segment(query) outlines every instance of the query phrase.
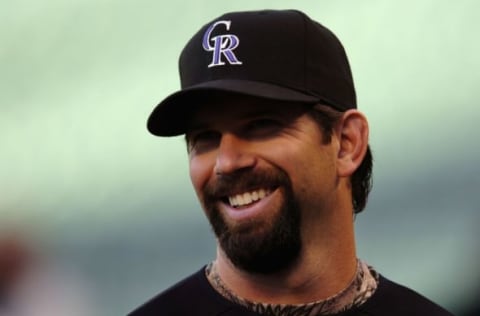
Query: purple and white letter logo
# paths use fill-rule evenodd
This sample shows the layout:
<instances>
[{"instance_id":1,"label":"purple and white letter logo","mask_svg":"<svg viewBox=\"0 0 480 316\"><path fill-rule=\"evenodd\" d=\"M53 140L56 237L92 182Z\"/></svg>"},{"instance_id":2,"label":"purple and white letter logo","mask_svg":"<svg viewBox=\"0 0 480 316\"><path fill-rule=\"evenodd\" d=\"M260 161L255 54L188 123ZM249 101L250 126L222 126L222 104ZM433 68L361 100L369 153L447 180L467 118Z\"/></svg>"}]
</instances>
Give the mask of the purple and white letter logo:
<instances>
[{"instance_id":1,"label":"purple and white letter logo","mask_svg":"<svg viewBox=\"0 0 480 316\"><path fill-rule=\"evenodd\" d=\"M225 61L222 61L222 56L224 56L230 65L240 65L243 63L239 61L233 51L239 44L239 39L236 35L230 34L218 35L211 38L211 33L216 26L221 24L225 25L227 32L230 27L231 21L217 21L208 28L205 33L203 37L202 45L205 50L213 52L213 56L211 64L208 65L208 68L218 66L225 65Z\"/></svg>"}]
</instances>

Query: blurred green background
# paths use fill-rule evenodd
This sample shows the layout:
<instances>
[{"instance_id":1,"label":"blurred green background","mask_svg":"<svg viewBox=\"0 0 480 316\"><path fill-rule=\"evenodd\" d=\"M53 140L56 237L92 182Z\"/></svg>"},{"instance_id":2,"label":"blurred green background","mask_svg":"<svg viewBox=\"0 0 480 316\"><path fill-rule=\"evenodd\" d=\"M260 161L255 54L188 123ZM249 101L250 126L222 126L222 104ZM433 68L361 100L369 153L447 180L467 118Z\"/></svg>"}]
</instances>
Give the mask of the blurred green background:
<instances>
[{"instance_id":1,"label":"blurred green background","mask_svg":"<svg viewBox=\"0 0 480 316\"><path fill-rule=\"evenodd\" d=\"M273 8L296 8L330 28L342 41L349 57L356 85L359 107L369 117L375 162L374 188L366 211L357 217L358 254L389 278L412 287L460 316L478 298L480 282L478 234L480 195L479 99L480 95L480 3L474 0L360 1L333 0L299 1L192 1L49 0L45 1L19 0L2 3L0 14L0 211L1 230L17 226L53 261L80 277L98 315L123 315L156 293L208 262L214 255L214 240L189 183L185 146L181 137L163 139L147 134L144 122L155 104L178 88L177 57L184 44L202 24L227 11Z\"/></svg>"}]
</instances>

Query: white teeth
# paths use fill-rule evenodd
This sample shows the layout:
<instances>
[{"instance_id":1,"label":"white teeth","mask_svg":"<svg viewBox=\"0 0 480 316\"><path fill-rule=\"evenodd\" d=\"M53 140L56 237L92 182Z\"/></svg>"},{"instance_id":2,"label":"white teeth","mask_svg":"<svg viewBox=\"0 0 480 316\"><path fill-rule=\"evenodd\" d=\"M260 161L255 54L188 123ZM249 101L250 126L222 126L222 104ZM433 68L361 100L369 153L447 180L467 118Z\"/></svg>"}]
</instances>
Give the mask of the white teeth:
<instances>
[{"instance_id":1,"label":"white teeth","mask_svg":"<svg viewBox=\"0 0 480 316\"><path fill-rule=\"evenodd\" d=\"M244 193L243 196L243 200L244 204L250 204L252 201L252 195L249 193Z\"/></svg>"},{"instance_id":2,"label":"white teeth","mask_svg":"<svg viewBox=\"0 0 480 316\"><path fill-rule=\"evenodd\" d=\"M236 196L237 202L240 206L241 205L245 204L244 201L244 199L242 195L238 195Z\"/></svg>"},{"instance_id":3,"label":"white teeth","mask_svg":"<svg viewBox=\"0 0 480 316\"><path fill-rule=\"evenodd\" d=\"M263 190L260 190L258 193L258 198L260 199L264 198L267 194L267 192Z\"/></svg>"},{"instance_id":4,"label":"white teeth","mask_svg":"<svg viewBox=\"0 0 480 316\"><path fill-rule=\"evenodd\" d=\"M238 207L250 204L263 198L269 194L271 192L267 189L259 189L254 191L241 194L234 195L229 197L228 198L230 205L234 207Z\"/></svg>"}]
</instances>

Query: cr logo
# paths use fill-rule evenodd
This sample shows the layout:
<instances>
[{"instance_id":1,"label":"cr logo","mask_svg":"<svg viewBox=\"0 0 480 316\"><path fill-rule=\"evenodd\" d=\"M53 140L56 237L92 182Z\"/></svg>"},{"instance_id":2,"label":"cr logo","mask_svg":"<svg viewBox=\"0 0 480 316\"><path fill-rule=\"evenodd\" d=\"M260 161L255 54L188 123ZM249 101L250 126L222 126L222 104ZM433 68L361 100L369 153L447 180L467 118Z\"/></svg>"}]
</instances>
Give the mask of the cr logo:
<instances>
[{"instance_id":1,"label":"cr logo","mask_svg":"<svg viewBox=\"0 0 480 316\"><path fill-rule=\"evenodd\" d=\"M211 67L225 65L225 62L222 61L222 56L224 56L228 62L232 65L240 65L243 63L238 60L233 51L239 44L239 38L232 34L216 35L218 36L210 37L213 30L217 25L221 24L225 25L227 32L230 27L231 21L217 21L208 28L205 33L203 37L202 45L205 50L213 52L212 62L208 65L209 69ZM212 41L213 45L210 45Z\"/></svg>"}]
</instances>

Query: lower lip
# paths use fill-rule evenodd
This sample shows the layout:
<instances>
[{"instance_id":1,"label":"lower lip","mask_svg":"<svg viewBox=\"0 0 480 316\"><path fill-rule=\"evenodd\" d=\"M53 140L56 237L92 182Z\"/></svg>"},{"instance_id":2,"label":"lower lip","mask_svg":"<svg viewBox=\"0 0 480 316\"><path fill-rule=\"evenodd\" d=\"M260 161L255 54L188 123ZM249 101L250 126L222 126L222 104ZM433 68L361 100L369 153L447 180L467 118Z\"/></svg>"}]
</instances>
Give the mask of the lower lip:
<instances>
[{"instance_id":1,"label":"lower lip","mask_svg":"<svg viewBox=\"0 0 480 316\"><path fill-rule=\"evenodd\" d=\"M238 221L247 220L257 216L264 212L276 197L280 193L278 188L277 188L267 196L247 206L241 207L239 208L235 208L227 204L223 204L223 208L227 216L233 220Z\"/></svg>"}]
</instances>

